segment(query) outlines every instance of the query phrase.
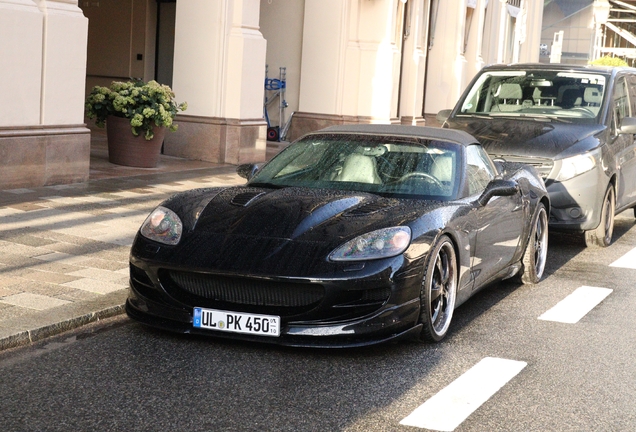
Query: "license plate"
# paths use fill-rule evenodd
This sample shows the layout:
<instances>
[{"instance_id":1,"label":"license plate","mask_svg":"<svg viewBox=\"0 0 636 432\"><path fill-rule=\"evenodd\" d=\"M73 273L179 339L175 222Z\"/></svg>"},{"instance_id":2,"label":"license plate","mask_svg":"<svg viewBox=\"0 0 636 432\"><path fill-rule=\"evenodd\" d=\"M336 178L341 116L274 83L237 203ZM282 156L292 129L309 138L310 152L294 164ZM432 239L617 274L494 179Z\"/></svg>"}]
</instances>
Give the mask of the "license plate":
<instances>
[{"instance_id":1,"label":"license plate","mask_svg":"<svg viewBox=\"0 0 636 432\"><path fill-rule=\"evenodd\" d=\"M193 326L196 328L201 328L229 332L252 334L266 336L280 336L280 316L263 315L199 308L194 308L193 319Z\"/></svg>"}]
</instances>

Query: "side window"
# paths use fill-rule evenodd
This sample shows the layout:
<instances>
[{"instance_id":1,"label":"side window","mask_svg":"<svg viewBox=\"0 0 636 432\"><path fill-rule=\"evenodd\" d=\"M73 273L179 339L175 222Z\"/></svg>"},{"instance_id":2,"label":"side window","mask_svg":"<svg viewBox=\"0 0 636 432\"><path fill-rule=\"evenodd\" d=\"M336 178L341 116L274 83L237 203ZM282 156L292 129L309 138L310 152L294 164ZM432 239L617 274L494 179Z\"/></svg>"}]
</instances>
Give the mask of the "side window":
<instances>
[{"instance_id":1,"label":"side window","mask_svg":"<svg viewBox=\"0 0 636 432\"><path fill-rule=\"evenodd\" d=\"M469 189L469 195L473 195L482 192L490 181L494 179L496 174L493 166L487 154L480 145L471 145L466 148L467 164L467 178Z\"/></svg>"},{"instance_id":2,"label":"side window","mask_svg":"<svg viewBox=\"0 0 636 432\"><path fill-rule=\"evenodd\" d=\"M613 100L613 116L612 131L615 135L621 123L623 118L631 116L631 109L629 100L627 84L625 78L619 78L614 89Z\"/></svg>"}]
</instances>

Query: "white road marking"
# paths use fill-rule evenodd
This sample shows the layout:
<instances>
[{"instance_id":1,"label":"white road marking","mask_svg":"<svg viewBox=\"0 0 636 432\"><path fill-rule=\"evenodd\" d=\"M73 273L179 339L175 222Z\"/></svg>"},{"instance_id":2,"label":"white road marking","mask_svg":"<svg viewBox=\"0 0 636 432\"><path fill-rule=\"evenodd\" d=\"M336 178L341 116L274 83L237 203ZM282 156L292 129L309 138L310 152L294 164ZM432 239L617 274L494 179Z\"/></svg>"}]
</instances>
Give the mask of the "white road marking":
<instances>
[{"instance_id":1,"label":"white road marking","mask_svg":"<svg viewBox=\"0 0 636 432\"><path fill-rule=\"evenodd\" d=\"M577 322L603 300L613 291L612 289L584 286L575 289L575 291L539 317L540 320L553 321L572 324Z\"/></svg>"},{"instance_id":2,"label":"white road marking","mask_svg":"<svg viewBox=\"0 0 636 432\"><path fill-rule=\"evenodd\" d=\"M526 362L488 357L483 359L469 370L420 406L399 423L403 425L440 431L452 431L493 395L520 372L527 364Z\"/></svg>"},{"instance_id":3,"label":"white road marking","mask_svg":"<svg viewBox=\"0 0 636 432\"><path fill-rule=\"evenodd\" d=\"M636 248L635 248L611 264L609 265L612 267L619 267L623 268L636 269Z\"/></svg>"}]
</instances>

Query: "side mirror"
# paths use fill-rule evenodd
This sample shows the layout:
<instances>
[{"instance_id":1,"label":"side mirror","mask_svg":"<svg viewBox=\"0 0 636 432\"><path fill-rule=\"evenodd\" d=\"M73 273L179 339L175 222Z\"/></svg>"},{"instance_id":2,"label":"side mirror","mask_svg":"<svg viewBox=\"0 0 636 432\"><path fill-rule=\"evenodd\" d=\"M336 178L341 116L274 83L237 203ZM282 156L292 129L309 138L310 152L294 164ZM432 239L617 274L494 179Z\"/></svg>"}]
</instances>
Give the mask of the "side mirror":
<instances>
[{"instance_id":1,"label":"side mirror","mask_svg":"<svg viewBox=\"0 0 636 432\"><path fill-rule=\"evenodd\" d=\"M632 117L626 117L622 119L619 131L619 133L624 134L636 134L636 118Z\"/></svg>"},{"instance_id":2,"label":"side mirror","mask_svg":"<svg viewBox=\"0 0 636 432\"><path fill-rule=\"evenodd\" d=\"M451 109L445 109L440 111L439 111L436 116L436 120L440 123L442 124L449 118L452 111Z\"/></svg>"},{"instance_id":3,"label":"side mirror","mask_svg":"<svg viewBox=\"0 0 636 432\"><path fill-rule=\"evenodd\" d=\"M236 171L239 176L248 180L250 180L258 170L259 169L259 165L255 164L242 164L237 167Z\"/></svg>"},{"instance_id":4,"label":"side mirror","mask_svg":"<svg viewBox=\"0 0 636 432\"><path fill-rule=\"evenodd\" d=\"M487 185L484 191L477 201L481 206L485 206L489 202L492 197L497 196L512 196L518 192L518 186L515 181L498 179L494 179Z\"/></svg>"}]
</instances>

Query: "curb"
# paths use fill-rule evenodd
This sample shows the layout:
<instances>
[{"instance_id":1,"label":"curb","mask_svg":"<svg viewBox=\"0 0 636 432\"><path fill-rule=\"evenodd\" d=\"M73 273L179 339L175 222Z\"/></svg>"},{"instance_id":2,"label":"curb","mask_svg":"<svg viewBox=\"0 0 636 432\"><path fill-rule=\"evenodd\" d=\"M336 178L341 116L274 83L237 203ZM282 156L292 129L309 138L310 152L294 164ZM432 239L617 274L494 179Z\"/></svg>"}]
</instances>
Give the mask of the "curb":
<instances>
[{"instance_id":1,"label":"curb","mask_svg":"<svg viewBox=\"0 0 636 432\"><path fill-rule=\"evenodd\" d=\"M125 313L125 302L129 289L123 289L105 295L95 300L64 306L47 311L34 317L20 317L0 323L0 352L7 349L26 346L46 338L108 318Z\"/></svg>"},{"instance_id":2,"label":"curb","mask_svg":"<svg viewBox=\"0 0 636 432\"><path fill-rule=\"evenodd\" d=\"M0 338L0 351L12 348L26 346L46 338L60 334L70 330L78 328L91 323L125 313L125 304L120 304L105 309L68 319L59 322L34 329L23 331L19 333L2 338Z\"/></svg>"}]
</instances>

